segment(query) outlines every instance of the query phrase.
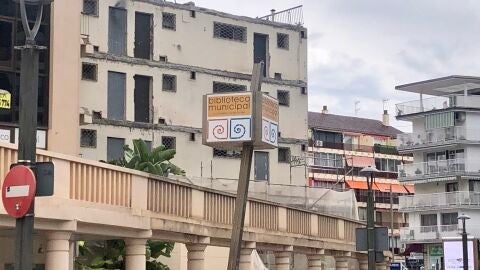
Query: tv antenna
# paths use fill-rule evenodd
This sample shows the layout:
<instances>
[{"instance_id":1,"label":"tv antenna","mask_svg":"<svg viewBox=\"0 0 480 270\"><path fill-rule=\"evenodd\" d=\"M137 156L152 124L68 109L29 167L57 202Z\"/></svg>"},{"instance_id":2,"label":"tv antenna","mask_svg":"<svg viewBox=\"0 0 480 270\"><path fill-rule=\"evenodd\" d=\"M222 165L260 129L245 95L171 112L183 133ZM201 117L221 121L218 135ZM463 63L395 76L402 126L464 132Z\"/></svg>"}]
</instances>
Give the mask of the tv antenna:
<instances>
[{"instance_id":1,"label":"tv antenna","mask_svg":"<svg viewBox=\"0 0 480 270\"><path fill-rule=\"evenodd\" d=\"M360 106L358 105L360 105L360 101L355 101L355 116L357 116L360 110Z\"/></svg>"}]
</instances>

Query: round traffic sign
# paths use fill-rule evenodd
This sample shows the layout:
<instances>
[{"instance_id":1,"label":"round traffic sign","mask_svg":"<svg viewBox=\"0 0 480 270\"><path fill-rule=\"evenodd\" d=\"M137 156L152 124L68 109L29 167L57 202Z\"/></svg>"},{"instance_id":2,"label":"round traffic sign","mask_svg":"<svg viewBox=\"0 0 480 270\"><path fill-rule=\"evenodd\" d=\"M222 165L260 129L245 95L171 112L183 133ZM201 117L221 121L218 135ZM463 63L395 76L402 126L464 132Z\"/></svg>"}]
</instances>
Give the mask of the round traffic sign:
<instances>
[{"instance_id":1,"label":"round traffic sign","mask_svg":"<svg viewBox=\"0 0 480 270\"><path fill-rule=\"evenodd\" d=\"M6 176L2 188L2 202L7 213L14 218L20 218L25 216L28 212L31 206L35 196L36 186L36 181L34 173L29 167L22 165L18 165L11 169Z\"/></svg>"}]
</instances>

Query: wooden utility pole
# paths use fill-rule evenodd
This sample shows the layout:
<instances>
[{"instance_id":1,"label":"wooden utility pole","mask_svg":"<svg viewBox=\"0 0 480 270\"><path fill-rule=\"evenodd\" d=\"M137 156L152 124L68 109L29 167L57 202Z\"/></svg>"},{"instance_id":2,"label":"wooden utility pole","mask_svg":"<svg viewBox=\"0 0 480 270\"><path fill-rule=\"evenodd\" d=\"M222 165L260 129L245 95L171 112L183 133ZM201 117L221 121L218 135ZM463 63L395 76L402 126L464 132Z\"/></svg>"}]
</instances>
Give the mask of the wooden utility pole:
<instances>
[{"instance_id":1,"label":"wooden utility pole","mask_svg":"<svg viewBox=\"0 0 480 270\"><path fill-rule=\"evenodd\" d=\"M228 270L238 270L239 258L243 234L245 215L247 199L248 199L248 193L251 169L254 147L253 142L243 143L239 177L233 222L228 265ZM253 68L251 84L250 88L251 92L261 91L262 78L264 63L262 62L254 64ZM255 99L252 107L256 108Z\"/></svg>"}]
</instances>

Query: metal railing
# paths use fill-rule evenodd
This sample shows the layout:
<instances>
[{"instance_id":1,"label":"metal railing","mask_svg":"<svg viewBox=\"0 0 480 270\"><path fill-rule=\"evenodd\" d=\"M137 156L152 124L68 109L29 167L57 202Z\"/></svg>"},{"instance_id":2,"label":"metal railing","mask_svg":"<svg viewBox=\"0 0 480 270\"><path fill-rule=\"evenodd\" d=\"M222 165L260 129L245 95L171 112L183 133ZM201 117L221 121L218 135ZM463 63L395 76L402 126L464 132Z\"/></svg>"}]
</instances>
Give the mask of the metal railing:
<instances>
[{"instance_id":1,"label":"metal railing","mask_svg":"<svg viewBox=\"0 0 480 270\"><path fill-rule=\"evenodd\" d=\"M431 209L435 209L456 208L460 206L475 207L480 207L480 192L459 191L457 192L431 193L432 194L421 194L405 196L399 196L399 208L401 211L422 210Z\"/></svg>"},{"instance_id":2,"label":"metal railing","mask_svg":"<svg viewBox=\"0 0 480 270\"><path fill-rule=\"evenodd\" d=\"M445 237L453 237L459 235L459 228L458 224L453 224L451 225L444 225L424 226L416 227L400 228L400 238L402 242L423 241L436 241L440 240Z\"/></svg>"},{"instance_id":3,"label":"metal railing","mask_svg":"<svg viewBox=\"0 0 480 270\"><path fill-rule=\"evenodd\" d=\"M399 149L407 149L427 146L433 144L441 144L450 142L463 141L471 140L480 142L480 135L478 135L480 130L467 129L464 127L448 127L444 128L440 128L436 129L426 130L422 132L412 133L406 133L398 135Z\"/></svg>"},{"instance_id":4,"label":"metal railing","mask_svg":"<svg viewBox=\"0 0 480 270\"><path fill-rule=\"evenodd\" d=\"M269 21L282 23L294 25L302 25L304 24L303 13L303 7L304 6L300 5L295 7L281 11L277 12L273 9L271 14L261 17L259 17L259 19L263 19Z\"/></svg>"},{"instance_id":5,"label":"metal railing","mask_svg":"<svg viewBox=\"0 0 480 270\"><path fill-rule=\"evenodd\" d=\"M465 172L465 159L448 159L446 160L441 160L416 163L399 165L398 169L399 179L417 178L427 176L441 176L450 175L461 172Z\"/></svg>"},{"instance_id":6,"label":"metal railing","mask_svg":"<svg viewBox=\"0 0 480 270\"><path fill-rule=\"evenodd\" d=\"M480 108L480 96L449 95L451 96L447 96L435 97L401 103L396 105L397 112L397 116L413 114L417 113L450 108L455 107Z\"/></svg>"}]
</instances>

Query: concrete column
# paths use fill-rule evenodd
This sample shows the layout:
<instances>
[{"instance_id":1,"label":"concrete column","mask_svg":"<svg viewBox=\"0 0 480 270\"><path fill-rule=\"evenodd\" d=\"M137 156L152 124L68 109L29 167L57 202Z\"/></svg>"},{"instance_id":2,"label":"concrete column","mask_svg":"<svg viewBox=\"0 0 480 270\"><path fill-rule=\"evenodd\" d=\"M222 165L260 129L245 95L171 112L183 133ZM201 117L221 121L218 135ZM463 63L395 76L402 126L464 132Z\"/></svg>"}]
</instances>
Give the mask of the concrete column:
<instances>
[{"instance_id":1,"label":"concrete column","mask_svg":"<svg viewBox=\"0 0 480 270\"><path fill-rule=\"evenodd\" d=\"M126 239L125 242L126 251L125 266L125 270L146 270L146 245L147 239Z\"/></svg>"},{"instance_id":2,"label":"concrete column","mask_svg":"<svg viewBox=\"0 0 480 270\"><path fill-rule=\"evenodd\" d=\"M207 246L206 244L187 244L186 246L188 251L187 258L188 260L187 265L187 269L190 270L204 270L205 268L205 250Z\"/></svg>"},{"instance_id":3,"label":"concrete column","mask_svg":"<svg viewBox=\"0 0 480 270\"><path fill-rule=\"evenodd\" d=\"M377 263L375 267L376 270L387 270L388 268L387 262L383 262L381 263Z\"/></svg>"},{"instance_id":4,"label":"concrete column","mask_svg":"<svg viewBox=\"0 0 480 270\"><path fill-rule=\"evenodd\" d=\"M254 249L248 248L242 248L240 252L239 266L239 270L251 270L252 266L251 268L252 263L251 258L253 250Z\"/></svg>"},{"instance_id":5,"label":"concrete column","mask_svg":"<svg viewBox=\"0 0 480 270\"><path fill-rule=\"evenodd\" d=\"M323 268L323 263L322 259L323 255L307 255L308 263L308 270L322 270Z\"/></svg>"},{"instance_id":6,"label":"concrete column","mask_svg":"<svg viewBox=\"0 0 480 270\"><path fill-rule=\"evenodd\" d=\"M366 257L362 257L358 259L359 263L359 270L368 270L368 258Z\"/></svg>"},{"instance_id":7,"label":"concrete column","mask_svg":"<svg viewBox=\"0 0 480 270\"><path fill-rule=\"evenodd\" d=\"M348 263L349 257L341 256L335 256L335 269L338 270L348 270L349 268L349 261Z\"/></svg>"},{"instance_id":8,"label":"concrete column","mask_svg":"<svg viewBox=\"0 0 480 270\"><path fill-rule=\"evenodd\" d=\"M290 252L275 252L275 260L276 270L290 270L291 257L292 253Z\"/></svg>"},{"instance_id":9,"label":"concrete column","mask_svg":"<svg viewBox=\"0 0 480 270\"><path fill-rule=\"evenodd\" d=\"M47 234L46 255L45 259L46 269L51 270L64 270L69 269L70 265L70 241L71 233L67 232L52 232Z\"/></svg>"}]
</instances>

